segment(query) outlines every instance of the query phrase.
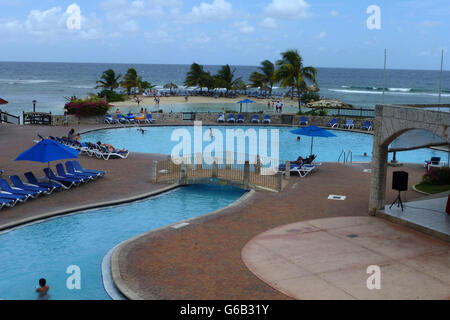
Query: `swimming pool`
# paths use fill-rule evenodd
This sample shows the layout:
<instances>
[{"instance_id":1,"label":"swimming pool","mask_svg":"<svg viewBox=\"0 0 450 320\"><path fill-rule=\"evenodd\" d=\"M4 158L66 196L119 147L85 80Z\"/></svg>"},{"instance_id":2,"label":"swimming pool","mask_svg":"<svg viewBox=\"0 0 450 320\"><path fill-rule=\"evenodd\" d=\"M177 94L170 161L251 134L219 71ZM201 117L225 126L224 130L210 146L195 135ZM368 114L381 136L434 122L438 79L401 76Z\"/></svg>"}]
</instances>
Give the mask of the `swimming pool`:
<instances>
[{"instance_id":1,"label":"swimming pool","mask_svg":"<svg viewBox=\"0 0 450 320\"><path fill-rule=\"evenodd\" d=\"M136 128L120 128L112 130L102 130L90 132L82 135L82 140L95 142L99 140L105 143L109 143L117 147L125 148L133 152L171 154L172 150L179 142L170 140L174 130L183 129L188 130L193 138L194 126L156 126L154 127L145 127L145 134L140 133ZM344 149L348 155L351 149L353 162L370 162L372 154L373 135L337 130L332 130L336 137L326 138L315 138L313 153L318 155L318 161L325 162L336 162ZM258 136L261 129L267 129L268 143L267 157L273 157L270 150L271 130L279 130L279 160L295 160L300 155L304 157L310 154L311 138L302 136L299 142L297 136L289 132L294 128L272 126L268 127L254 126L215 126L210 128L219 129L223 136L223 145L226 146L226 129L255 130ZM420 149L411 151L397 152L396 159L401 162L422 163L433 156L440 157L443 161L447 160L448 153L431 149ZM255 154L249 151L248 139L245 148L245 153ZM202 131L208 135L210 127L204 126ZM204 149L210 142L203 142ZM238 150L236 139L234 151ZM389 161L393 155L389 153Z\"/></svg>"},{"instance_id":2,"label":"swimming pool","mask_svg":"<svg viewBox=\"0 0 450 320\"><path fill-rule=\"evenodd\" d=\"M94 299L110 299L103 287L101 272L101 262L106 253L116 245L139 234L180 221L205 214L227 206L241 197L246 191L226 186L191 185L145 200L112 207L93 210L56 218L14 229L0 234L0 299L23 299L32 300L37 298L35 291L39 278L45 277L50 287L50 299ZM65 272L70 265L80 266L81 272L81 290L69 290L66 286L66 280L70 275Z\"/></svg>"}]
</instances>

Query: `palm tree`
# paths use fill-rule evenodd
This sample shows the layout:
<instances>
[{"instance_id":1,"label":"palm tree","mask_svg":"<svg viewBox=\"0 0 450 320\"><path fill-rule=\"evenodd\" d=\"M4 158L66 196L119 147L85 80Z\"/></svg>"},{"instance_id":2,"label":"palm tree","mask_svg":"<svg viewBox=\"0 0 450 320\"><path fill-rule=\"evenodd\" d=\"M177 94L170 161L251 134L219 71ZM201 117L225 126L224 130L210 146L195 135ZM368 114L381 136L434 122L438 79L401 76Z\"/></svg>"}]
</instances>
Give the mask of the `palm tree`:
<instances>
[{"instance_id":1,"label":"palm tree","mask_svg":"<svg viewBox=\"0 0 450 320\"><path fill-rule=\"evenodd\" d=\"M268 60L264 60L259 68L262 72L262 73L256 71L251 74L250 79L251 82L253 87L260 87L260 91L261 90L265 87L269 89L270 94L272 94L272 92L273 84L276 82L275 77L275 66L272 62Z\"/></svg>"},{"instance_id":2,"label":"palm tree","mask_svg":"<svg viewBox=\"0 0 450 320\"><path fill-rule=\"evenodd\" d=\"M205 87L208 82L208 77L210 77L209 73L204 71L203 66L200 65L194 62L195 63L192 63L190 67L190 71L186 74L186 77L184 83L185 86L195 87L196 86L200 87L200 91L202 91L202 88Z\"/></svg>"},{"instance_id":3,"label":"palm tree","mask_svg":"<svg viewBox=\"0 0 450 320\"><path fill-rule=\"evenodd\" d=\"M105 71L104 71L100 78L101 80L96 81L97 85L94 89L101 88L107 89L111 91L119 87L120 83L119 82L120 77L121 79L121 75L116 76L114 70L110 69L109 69Z\"/></svg>"},{"instance_id":4,"label":"palm tree","mask_svg":"<svg viewBox=\"0 0 450 320\"><path fill-rule=\"evenodd\" d=\"M226 89L226 92L236 87L236 86L242 79L241 77L237 78L234 78L234 74L236 70L236 69L231 70L231 68L228 64L224 66L223 66L214 77L217 79L218 84L222 87Z\"/></svg>"},{"instance_id":5,"label":"palm tree","mask_svg":"<svg viewBox=\"0 0 450 320\"><path fill-rule=\"evenodd\" d=\"M301 93L307 90L306 80L310 81L317 85L316 79L317 69L313 67L303 65L303 59L297 50L289 50L281 53L282 59L276 62L278 68L275 74L275 81L281 81L281 87L283 88L290 87L292 91L292 99L296 89L300 112L301 110Z\"/></svg>"},{"instance_id":6,"label":"palm tree","mask_svg":"<svg viewBox=\"0 0 450 320\"><path fill-rule=\"evenodd\" d=\"M141 77L137 75L137 71L133 68L129 68L127 72L123 78L124 79L121 84L121 86L127 90L128 96L131 92L131 89L134 88L138 87L141 93L142 87L142 77Z\"/></svg>"}]
</instances>

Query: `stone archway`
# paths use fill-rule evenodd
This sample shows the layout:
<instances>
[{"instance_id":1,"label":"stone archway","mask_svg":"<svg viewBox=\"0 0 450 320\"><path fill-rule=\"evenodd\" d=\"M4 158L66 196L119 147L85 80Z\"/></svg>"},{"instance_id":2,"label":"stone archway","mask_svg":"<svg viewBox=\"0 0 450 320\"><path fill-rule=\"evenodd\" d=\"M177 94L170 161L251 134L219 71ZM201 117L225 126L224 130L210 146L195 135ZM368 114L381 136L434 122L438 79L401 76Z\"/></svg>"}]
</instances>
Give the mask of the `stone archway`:
<instances>
[{"instance_id":1,"label":"stone archway","mask_svg":"<svg viewBox=\"0 0 450 320\"><path fill-rule=\"evenodd\" d=\"M377 105L375 110L373 148L372 167L369 207L369 215L375 215L378 210L384 209L385 204L386 182L388 159L388 147L391 142L407 131L414 129L421 129L429 131L441 137L450 144L450 112L443 112L403 106L383 105Z\"/></svg>"}]
</instances>

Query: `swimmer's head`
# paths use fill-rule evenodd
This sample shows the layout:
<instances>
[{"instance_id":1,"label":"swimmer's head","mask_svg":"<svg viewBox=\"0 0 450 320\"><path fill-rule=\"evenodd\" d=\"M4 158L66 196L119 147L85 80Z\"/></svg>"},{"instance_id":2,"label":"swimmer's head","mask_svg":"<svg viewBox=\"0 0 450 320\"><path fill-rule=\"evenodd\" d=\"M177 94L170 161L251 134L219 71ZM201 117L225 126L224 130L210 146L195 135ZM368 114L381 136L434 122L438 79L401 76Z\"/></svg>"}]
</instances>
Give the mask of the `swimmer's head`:
<instances>
[{"instance_id":1,"label":"swimmer's head","mask_svg":"<svg viewBox=\"0 0 450 320\"><path fill-rule=\"evenodd\" d=\"M39 284L42 288L43 287L46 285L46 279L42 278L39 280Z\"/></svg>"}]
</instances>

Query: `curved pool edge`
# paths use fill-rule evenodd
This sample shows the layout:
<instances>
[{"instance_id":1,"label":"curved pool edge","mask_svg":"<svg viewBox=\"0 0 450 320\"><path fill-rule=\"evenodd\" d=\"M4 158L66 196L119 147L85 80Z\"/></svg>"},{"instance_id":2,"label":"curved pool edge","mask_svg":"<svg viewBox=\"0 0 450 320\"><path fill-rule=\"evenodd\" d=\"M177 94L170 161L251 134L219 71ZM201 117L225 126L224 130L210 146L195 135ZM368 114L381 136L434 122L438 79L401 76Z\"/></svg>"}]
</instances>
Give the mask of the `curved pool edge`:
<instances>
[{"instance_id":1,"label":"curved pool edge","mask_svg":"<svg viewBox=\"0 0 450 320\"><path fill-rule=\"evenodd\" d=\"M0 232L5 231L11 230L11 229L33 223L38 223L50 219L57 217L76 213L82 211L123 204L136 201L141 200L155 196L172 190L177 188L181 186L180 184L171 184L171 185L164 187L160 189L130 197L126 198L121 198L116 200L110 201L106 201L93 204L85 205L78 206L50 212L39 216L22 219L1 225L0 226Z\"/></svg>"},{"instance_id":2,"label":"curved pool edge","mask_svg":"<svg viewBox=\"0 0 450 320\"><path fill-rule=\"evenodd\" d=\"M120 261L120 254L124 251L126 246L139 239L154 233L160 232L182 223L188 223L194 221L198 222L212 215L214 215L233 207L237 206L249 200L256 192L255 190L250 190L235 201L227 206L209 213L196 217L177 222L163 227L146 232L125 241L117 245L113 250L110 261L112 278L115 286L123 296L130 300L146 300L127 285L125 280L122 278L119 265ZM152 300L160 300L156 297L153 297Z\"/></svg>"},{"instance_id":3,"label":"curved pool edge","mask_svg":"<svg viewBox=\"0 0 450 320\"><path fill-rule=\"evenodd\" d=\"M101 266L102 278L103 287L108 295L112 300L126 300L127 298L123 296L114 284L114 283L111 271L111 258L113 251L117 248L118 244L111 249L107 253L102 260Z\"/></svg>"}]
</instances>

